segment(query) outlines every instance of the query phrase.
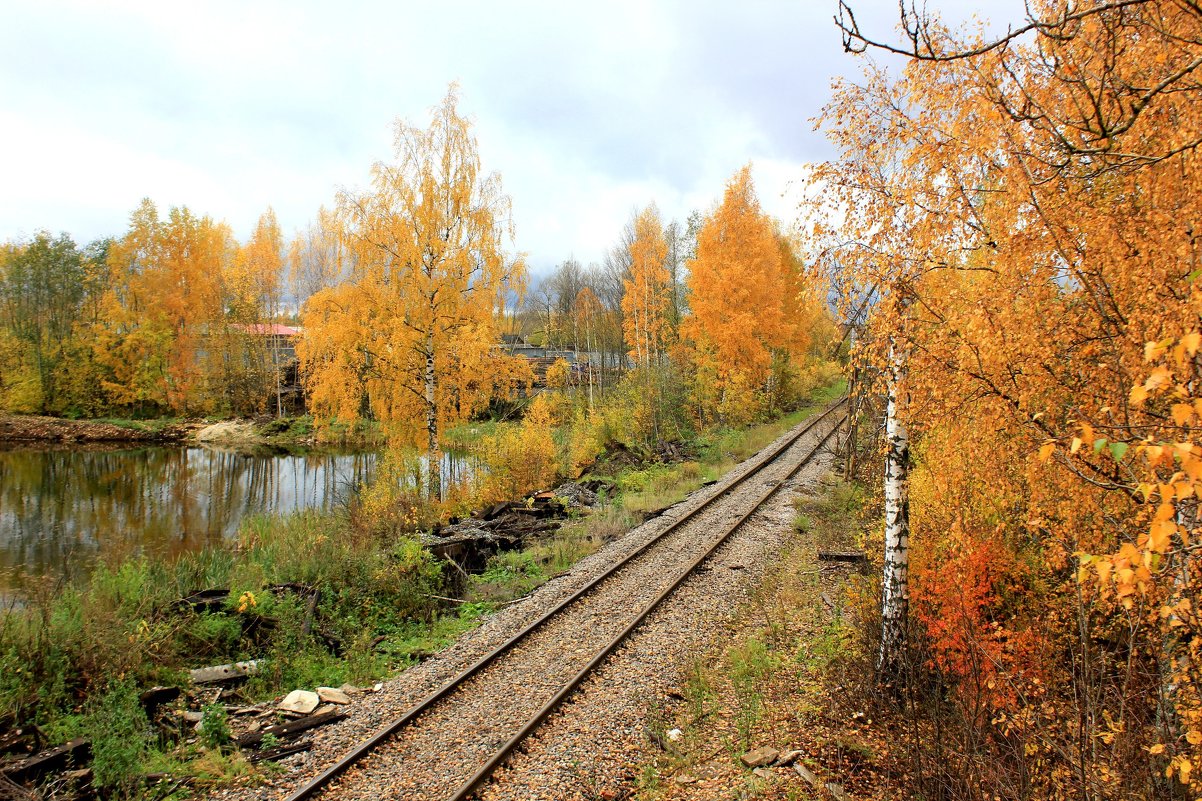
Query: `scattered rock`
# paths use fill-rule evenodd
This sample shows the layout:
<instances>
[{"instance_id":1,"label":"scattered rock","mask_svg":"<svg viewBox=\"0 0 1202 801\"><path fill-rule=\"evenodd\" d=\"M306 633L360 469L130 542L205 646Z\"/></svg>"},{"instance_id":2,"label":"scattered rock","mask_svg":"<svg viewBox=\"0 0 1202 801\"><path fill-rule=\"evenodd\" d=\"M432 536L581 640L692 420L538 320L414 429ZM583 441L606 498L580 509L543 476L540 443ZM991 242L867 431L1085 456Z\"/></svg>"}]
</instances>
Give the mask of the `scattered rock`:
<instances>
[{"instance_id":1,"label":"scattered rock","mask_svg":"<svg viewBox=\"0 0 1202 801\"><path fill-rule=\"evenodd\" d=\"M315 710L321 702L317 693L304 690L294 690L283 699L277 707L282 710L307 715Z\"/></svg>"},{"instance_id":2,"label":"scattered rock","mask_svg":"<svg viewBox=\"0 0 1202 801\"><path fill-rule=\"evenodd\" d=\"M757 767L752 770L753 774L762 779L769 779L773 777L773 772L770 768L764 767Z\"/></svg>"},{"instance_id":3,"label":"scattered rock","mask_svg":"<svg viewBox=\"0 0 1202 801\"><path fill-rule=\"evenodd\" d=\"M781 753L773 763L773 766L787 766L791 765L804 755L804 752L800 750L791 750Z\"/></svg>"},{"instance_id":4,"label":"scattered rock","mask_svg":"<svg viewBox=\"0 0 1202 801\"><path fill-rule=\"evenodd\" d=\"M318 687L316 691L320 699L323 703L344 705L351 703L351 699L348 693L341 689L328 687Z\"/></svg>"},{"instance_id":5,"label":"scattered rock","mask_svg":"<svg viewBox=\"0 0 1202 801\"><path fill-rule=\"evenodd\" d=\"M687 774L680 774L674 777L675 783L682 785L687 785L695 783L698 781L697 777Z\"/></svg>"},{"instance_id":6,"label":"scattered rock","mask_svg":"<svg viewBox=\"0 0 1202 801\"><path fill-rule=\"evenodd\" d=\"M726 566L731 570L741 570L745 569L745 565L738 563L731 563Z\"/></svg>"},{"instance_id":7,"label":"scattered rock","mask_svg":"<svg viewBox=\"0 0 1202 801\"><path fill-rule=\"evenodd\" d=\"M348 696L352 696L362 693L363 689L348 683L343 683L339 689Z\"/></svg>"},{"instance_id":8,"label":"scattered rock","mask_svg":"<svg viewBox=\"0 0 1202 801\"><path fill-rule=\"evenodd\" d=\"M562 500L568 509L590 508L596 505L598 501L598 497L596 493L584 486L570 482L565 482L554 490L554 496Z\"/></svg>"},{"instance_id":9,"label":"scattered rock","mask_svg":"<svg viewBox=\"0 0 1202 801\"><path fill-rule=\"evenodd\" d=\"M754 768L768 765L775 761L778 757L780 752L776 749L765 746L753 750L744 754L740 758L741 762L748 768Z\"/></svg>"},{"instance_id":10,"label":"scattered rock","mask_svg":"<svg viewBox=\"0 0 1202 801\"><path fill-rule=\"evenodd\" d=\"M675 742L679 740L683 737L683 731L677 727L666 731L666 739L672 742Z\"/></svg>"},{"instance_id":11,"label":"scattered rock","mask_svg":"<svg viewBox=\"0 0 1202 801\"><path fill-rule=\"evenodd\" d=\"M795 772L814 788L820 787L820 781L816 775L800 762L794 762L792 766Z\"/></svg>"},{"instance_id":12,"label":"scattered rock","mask_svg":"<svg viewBox=\"0 0 1202 801\"><path fill-rule=\"evenodd\" d=\"M335 711L338 707L333 704L322 704L314 711L313 715L323 715Z\"/></svg>"},{"instance_id":13,"label":"scattered rock","mask_svg":"<svg viewBox=\"0 0 1202 801\"><path fill-rule=\"evenodd\" d=\"M383 682L378 682L372 687L371 692L376 693L380 692L383 688Z\"/></svg>"},{"instance_id":14,"label":"scattered rock","mask_svg":"<svg viewBox=\"0 0 1202 801\"><path fill-rule=\"evenodd\" d=\"M182 717L186 722L193 723L199 723L203 718L203 713L189 710L185 710L180 713Z\"/></svg>"},{"instance_id":15,"label":"scattered rock","mask_svg":"<svg viewBox=\"0 0 1202 801\"><path fill-rule=\"evenodd\" d=\"M686 697L684 693L676 689L666 691L666 697L673 700L686 700Z\"/></svg>"}]
</instances>

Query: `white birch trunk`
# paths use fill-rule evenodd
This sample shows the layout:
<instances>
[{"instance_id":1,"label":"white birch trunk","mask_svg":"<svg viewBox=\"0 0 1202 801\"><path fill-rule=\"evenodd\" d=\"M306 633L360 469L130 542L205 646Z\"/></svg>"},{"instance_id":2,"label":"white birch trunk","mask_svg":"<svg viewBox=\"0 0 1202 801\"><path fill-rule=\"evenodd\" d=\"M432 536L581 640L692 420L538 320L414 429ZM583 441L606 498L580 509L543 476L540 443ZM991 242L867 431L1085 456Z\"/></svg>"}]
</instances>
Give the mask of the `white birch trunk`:
<instances>
[{"instance_id":1,"label":"white birch trunk","mask_svg":"<svg viewBox=\"0 0 1202 801\"><path fill-rule=\"evenodd\" d=\"M428 463L428 497L433 501L441 500L441 466L439 457L437 404L436 397L437 379L435 369L434 336L432 329L426 336L424 388L426 416Z\"/></svg>"},{"instance_id":2,"label":"white birch trunk","mask_svg":"<svg viewBox=\"0 0 1202 801\"><path fill-rule=\"evenodd\" d=\"M886 420L886 455L884 480L885 524L884 567L882 589L882 625L880 649L877 662L878 675L887 680L895 677L902 662L908 606L909 521L908 484L910 463L908 431L900 418L899 389L906 370L906 354L891 338L889 355Z\"/></svg>"}]
</instances>

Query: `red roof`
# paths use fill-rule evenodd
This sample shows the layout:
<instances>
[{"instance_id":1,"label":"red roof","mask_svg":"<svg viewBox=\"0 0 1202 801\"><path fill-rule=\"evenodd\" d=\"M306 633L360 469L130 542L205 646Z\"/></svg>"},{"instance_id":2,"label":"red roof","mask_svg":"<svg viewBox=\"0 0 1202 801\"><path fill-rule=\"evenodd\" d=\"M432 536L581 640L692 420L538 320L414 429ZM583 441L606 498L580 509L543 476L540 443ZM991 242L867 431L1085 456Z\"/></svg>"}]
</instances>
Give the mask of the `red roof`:
<instances>
[{"instance_id":1,"label":"red roof","mask_svg":"<svg viewBox=\"0 0 1202 801\"><path fill-rule=\"evenodd\" d=\"M280 324L253 324L251 325L237 325L236 327L249 333L266 336L271 335L290 337L299 336L301 333L301 329Z\"/></svg>"}]
</instances>

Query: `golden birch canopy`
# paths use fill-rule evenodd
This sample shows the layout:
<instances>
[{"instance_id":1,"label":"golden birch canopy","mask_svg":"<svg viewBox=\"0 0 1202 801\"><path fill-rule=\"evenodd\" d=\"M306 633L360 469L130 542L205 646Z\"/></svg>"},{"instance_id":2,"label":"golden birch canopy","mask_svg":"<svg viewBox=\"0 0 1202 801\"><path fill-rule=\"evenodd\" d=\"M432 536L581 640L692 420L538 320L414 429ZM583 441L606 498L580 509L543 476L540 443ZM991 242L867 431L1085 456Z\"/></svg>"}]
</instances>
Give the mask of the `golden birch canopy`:
<instances>
[{"instance_id":1,"label":"golden birch canopy","mask_svg":"<svg viewBox=\"0 0 1202 801\"><path fill-rule=\"evenodd\" d=\"M508 257L502 245L512 236L509 201L496 174L482 175L477 143L468 120L458 114L455 88L451 87L427 129L397 121L394 160L373 165L369 190L339 194L338 215L350 279L315 293L305 306L305 336L298 350L314 410L319 415L355 419L369 409L374 417L391 425L393 443L422 444L435 453L439 428L482 409L495 394L506 392L517 372L513 361L498 352L497 314L509 292L524 288L525 266L522 256Z\"/></svg>"}]
</instances>

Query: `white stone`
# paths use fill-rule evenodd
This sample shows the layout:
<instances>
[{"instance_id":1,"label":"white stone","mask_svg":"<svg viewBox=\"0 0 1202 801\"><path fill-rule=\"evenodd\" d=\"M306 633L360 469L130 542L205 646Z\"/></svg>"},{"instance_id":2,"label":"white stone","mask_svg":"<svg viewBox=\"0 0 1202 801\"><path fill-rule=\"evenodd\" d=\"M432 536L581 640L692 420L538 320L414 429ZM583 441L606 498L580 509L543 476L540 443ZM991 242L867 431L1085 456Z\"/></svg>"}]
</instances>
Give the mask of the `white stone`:
<instances>
[{"instance_id":1,"label":"white stone","mask_svg":"<svg viewBox=\"0 0 1202 801\"><path fill-rule=\"evenodd\" d=\"M306 715L315 710L320 703L320 699L317 693L300 689L290 692L278 705L279 709Z\"/></svg>"},{"instance_id":2,"label":"white stone","mask_svg":"<svg viewBox=\"0 0 1202 801\"><path fill-rule=\"evenodd\" d=\"M349 696L343 689L328 687L318 687L316 691L321 701L325 703L344 705L352 702Z\"/></svg>"}]
</instances>

